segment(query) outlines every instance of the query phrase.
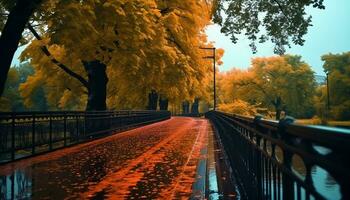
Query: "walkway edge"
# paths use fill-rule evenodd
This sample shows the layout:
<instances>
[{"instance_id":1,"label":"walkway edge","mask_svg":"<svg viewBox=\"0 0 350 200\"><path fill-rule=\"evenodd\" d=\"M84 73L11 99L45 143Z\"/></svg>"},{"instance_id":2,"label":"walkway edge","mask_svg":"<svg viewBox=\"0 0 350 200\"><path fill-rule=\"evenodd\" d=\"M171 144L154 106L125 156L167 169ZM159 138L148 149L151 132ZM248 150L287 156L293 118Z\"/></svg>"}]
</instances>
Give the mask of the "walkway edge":
<instances>
[{"instance_id":1,"label":"walkway edge","mask_svg":"<svg viewBox=\"0 0 350 200\"><path fill-rule=\"evenodd\" d=\"M241 197L235 174L230 164L230 162L227 154L225 150L223 145L222 140L214 124L211 124L213 130L214 148L216 148L215 153L215 159L218 182L217 185L218 185L219 195L213 195L214 198L208 198L211 199L216 199L216 197L218 197L217 199L241 199ZM225 176L222 175L226 173L228 170L228 174ZM228 176L228 180L226 180L226 176ZM222 180L223 177L225 177L225 180ZM231 193L234 192L234 194Z\"/></svg>"}]
</instances>

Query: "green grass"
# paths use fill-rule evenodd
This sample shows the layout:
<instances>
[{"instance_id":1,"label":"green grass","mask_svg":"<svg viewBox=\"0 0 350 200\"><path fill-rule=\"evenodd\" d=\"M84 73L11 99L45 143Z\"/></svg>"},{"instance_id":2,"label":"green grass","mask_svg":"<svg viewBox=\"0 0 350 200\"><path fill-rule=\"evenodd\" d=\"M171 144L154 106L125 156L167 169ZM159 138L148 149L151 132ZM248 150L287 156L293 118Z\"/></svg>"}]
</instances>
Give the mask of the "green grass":
<instances>
[{"instance_id":1,"label":"green grass","mask_svg":"<svg viewBox=\"0 0 350 200\"><path fill-rule=\"evenodd\" d=\"M331 126L346 127L350 128L350 121L328 121L328 124Z\"/></svg>"},{"instance_id":2,"label":"green grass","mask_svg":"<svg viewBox=\"0 0 350 200\"><path fill-rule=\"evenodd\" d=\"M322 124L322 120L318 118L313 118L311 119L297 119L295 123L297 124L306 125L319 125L332 126L337 127L350 128L350 121L327 121L326 124Z\"/></svg>"},{"instance_id":3,"label":"green grass","mask_svg":"<svg viewBox=\"0 0 350 200\"><path fill-rule=\"evenodd\" d=\"M297 124L306 125L322 125L322 123L321 119L317 118L313 118L311 119L296 119L295 123Z\"/></svg>"}]
</instances>

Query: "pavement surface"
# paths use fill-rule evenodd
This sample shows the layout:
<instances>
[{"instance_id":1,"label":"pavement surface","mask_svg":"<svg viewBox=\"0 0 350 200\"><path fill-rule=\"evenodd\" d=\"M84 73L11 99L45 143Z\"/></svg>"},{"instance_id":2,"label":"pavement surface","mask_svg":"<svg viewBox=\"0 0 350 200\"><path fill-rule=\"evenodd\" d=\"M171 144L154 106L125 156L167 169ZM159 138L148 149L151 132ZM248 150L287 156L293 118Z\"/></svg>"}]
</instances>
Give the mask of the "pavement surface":
<instances>
[{"instance_id":1,"label":"pavement surface","mask_svg":"<svg viewBox=\"0 0 350 200\"><path fill-rule=\"evenodd\" d=\"M31 158L0 166L0 199L24 199L28 198L35 199L187 199L191 196L193 183L197 181L196 171L203 148L208 142L208 132L211 128L210 123L205 119L181 117L175 117L169 120L149 125L83 144Z\"/></svg>"}]
</instances>

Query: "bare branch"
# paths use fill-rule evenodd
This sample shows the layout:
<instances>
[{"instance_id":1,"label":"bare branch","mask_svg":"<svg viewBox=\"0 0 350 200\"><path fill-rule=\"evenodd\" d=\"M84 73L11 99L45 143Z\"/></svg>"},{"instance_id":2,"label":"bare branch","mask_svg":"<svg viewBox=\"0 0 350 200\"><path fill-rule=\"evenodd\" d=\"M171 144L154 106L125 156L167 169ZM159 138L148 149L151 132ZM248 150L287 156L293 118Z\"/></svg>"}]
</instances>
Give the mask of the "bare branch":
<instances>
[{"instance_id":1,"label":"bare branch","mask_svg":"<svg viewBox=\"0 0 350 200\"><path fill-rule=\"evenodd\" d=\"M45 55L49 57L51 60L51 62L58 66L61 69L69 75L78 80L84 87L88 88L88 82L81 76L70 69L65 65L60 62L53 57L46 46L42 46L41 49ZM29 30L30 30L37 40L42 40L42 39L38 33L36 31L31 24L27 23L29 24L27 26Z\"/></svg>"}]
</instances>

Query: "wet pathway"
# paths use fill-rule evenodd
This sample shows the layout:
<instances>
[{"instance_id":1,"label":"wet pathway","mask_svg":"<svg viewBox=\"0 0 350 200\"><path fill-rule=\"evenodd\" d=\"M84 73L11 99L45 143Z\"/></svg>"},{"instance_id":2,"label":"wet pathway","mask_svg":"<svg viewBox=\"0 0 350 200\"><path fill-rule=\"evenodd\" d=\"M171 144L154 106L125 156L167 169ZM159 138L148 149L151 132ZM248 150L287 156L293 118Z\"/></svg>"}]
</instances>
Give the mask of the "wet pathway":
<instances>
[{"instance_id":1,"label":"wet pathway","mask_svg":"<svg viewBox=\"0 0 350 200\"><path fill-rule=\"evenodd\" d=\"M177 199L188 198L191 194L191 187L195 179L195 174L200 150L207 142L207 130L210 126L207 120L190 118L172 118L172 119L150 125L84 144L6 165L0 166L0 199L26 198L39 199L166 199Z\"/></svg>"}]
</instances>

